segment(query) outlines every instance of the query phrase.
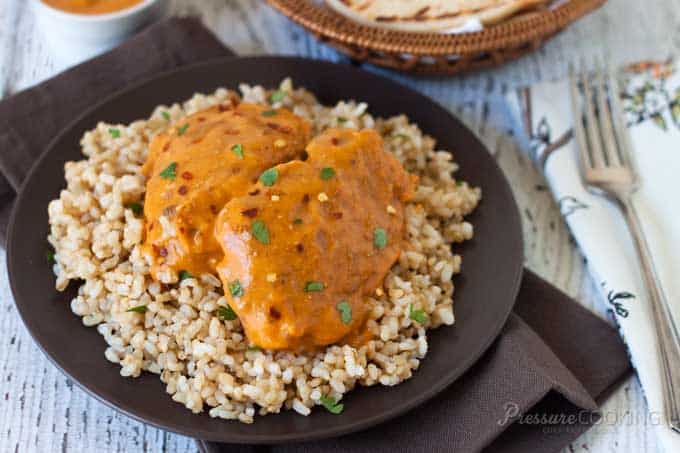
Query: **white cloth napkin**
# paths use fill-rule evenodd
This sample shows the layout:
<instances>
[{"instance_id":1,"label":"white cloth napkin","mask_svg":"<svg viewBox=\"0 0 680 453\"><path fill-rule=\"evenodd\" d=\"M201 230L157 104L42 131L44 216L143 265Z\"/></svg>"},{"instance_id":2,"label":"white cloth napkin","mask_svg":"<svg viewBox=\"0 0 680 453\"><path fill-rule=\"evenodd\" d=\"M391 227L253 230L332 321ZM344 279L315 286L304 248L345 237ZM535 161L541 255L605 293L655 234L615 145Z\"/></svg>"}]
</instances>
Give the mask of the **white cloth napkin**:
<instances>
[{"instance_id":1,"label":"white cloth napkin","mask_svg":"<svg viewBox=\"0 0 680 453\"><path fill-rule=\"evenodd\" d=\"M616 206L603 198L589 193L580 180L577 164L577 143L569 136L572 120L568 83L564 82L540 84L511 95L510 101L526 123L530 123L530 153L545 174L548 184L577 243L587 260L589 268L600 288L604 303L609 304L619 325L647 400L649 413L645 423L654 427L665 451L669 453L680 452L680 435L671 431L663 420L663 406L659 363L651 311L636 252L622 215ZM631 66L622 72L622 98L642 188L635 195L634 202L642 217L643 227L666 293L676 318L680 322L680 165L680 73L673 62L655 63L648 62Z\"/></svg>"}]
</instances>

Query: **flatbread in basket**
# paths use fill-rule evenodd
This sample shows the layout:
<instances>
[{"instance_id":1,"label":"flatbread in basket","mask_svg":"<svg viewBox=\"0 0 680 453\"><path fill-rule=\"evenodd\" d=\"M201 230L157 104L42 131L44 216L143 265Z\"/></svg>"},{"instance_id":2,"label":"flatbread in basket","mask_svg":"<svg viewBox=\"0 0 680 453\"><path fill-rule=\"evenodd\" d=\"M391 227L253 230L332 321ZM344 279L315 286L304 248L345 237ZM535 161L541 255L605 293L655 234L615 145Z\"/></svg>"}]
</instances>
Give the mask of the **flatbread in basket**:
<instances>
[{"instance_id":1,"label":"flatbread in basket","mask_svg":"<svg viewBox=\"0 0 680 453\"><path fill-rule=\"evenodd\" d=\"M517 14L545 6L550 0L326 0L327 4L335 11L354 21L367 25L412 32L451 32L476 31L484 26L500 23Z\"/></svg>"}]
</instances>

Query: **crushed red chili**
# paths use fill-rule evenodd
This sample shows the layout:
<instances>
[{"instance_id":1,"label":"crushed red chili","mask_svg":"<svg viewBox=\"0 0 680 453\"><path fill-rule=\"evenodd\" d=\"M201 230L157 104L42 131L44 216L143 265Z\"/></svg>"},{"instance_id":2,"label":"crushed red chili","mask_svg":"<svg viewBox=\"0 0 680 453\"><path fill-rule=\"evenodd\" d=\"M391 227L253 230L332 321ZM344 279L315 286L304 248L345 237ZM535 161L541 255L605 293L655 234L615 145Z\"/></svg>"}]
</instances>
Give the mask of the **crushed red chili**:
<instances>
[{"instance_id":1,"label":"crushed red chili","mask_svg":"<svg viewBox=\"0 0 680 453\"><path fill-rule=\"evenodd\" d=\"M185 185L181 185L178 189L178 193L181 195L186 195L187 191L188 193L188 189Z\"/></svg>"},{"instance_id":2,"label":"crushed red chili","mask_svg":"<svg viewBox=\"0 0 680 453\"><path fill-rule=\"evenodd\" d=\"M241 214L249 218L253 218L257 216L258 212L258 208L251 208L242 211Z\"/></svg>"}]
</instances>

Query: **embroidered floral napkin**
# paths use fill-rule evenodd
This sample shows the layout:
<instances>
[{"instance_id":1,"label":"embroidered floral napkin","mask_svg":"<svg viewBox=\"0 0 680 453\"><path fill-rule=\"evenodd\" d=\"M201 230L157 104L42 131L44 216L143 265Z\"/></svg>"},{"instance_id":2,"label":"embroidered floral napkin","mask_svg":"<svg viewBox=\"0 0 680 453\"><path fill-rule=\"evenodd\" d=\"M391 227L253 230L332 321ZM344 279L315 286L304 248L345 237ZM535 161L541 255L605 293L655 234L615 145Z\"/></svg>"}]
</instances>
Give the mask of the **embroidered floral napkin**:
<instances>
[{"instance_id":1,"label":"embroidered floral napkin","mask_svg":"<svg viewBox=\"0 0 680 453\"><path fill-rule=\"evenodd\" d=\"M523 120L530 139L529 152L545 175L551 190L572 233L587 261L591 272L600 288L603 302L610 305L628 348L648 402L650 425L654 425L662 445L668 453L680 451L680 435L671 431L663 419L663 405L658 357L651 313L636 252L621 213L611 202L587 192L579 178L576 145L571 133L572 121L568 83L564 82L541 84L511 95L510 100ZM643 218L643 228L653 253L654 260L676 318L680 320L680 226L680 177L680 71L672 61L662 63L644 62L626 68L621 74L622 100L642 186L633 199Z\"/></svg>"}]
</instances>

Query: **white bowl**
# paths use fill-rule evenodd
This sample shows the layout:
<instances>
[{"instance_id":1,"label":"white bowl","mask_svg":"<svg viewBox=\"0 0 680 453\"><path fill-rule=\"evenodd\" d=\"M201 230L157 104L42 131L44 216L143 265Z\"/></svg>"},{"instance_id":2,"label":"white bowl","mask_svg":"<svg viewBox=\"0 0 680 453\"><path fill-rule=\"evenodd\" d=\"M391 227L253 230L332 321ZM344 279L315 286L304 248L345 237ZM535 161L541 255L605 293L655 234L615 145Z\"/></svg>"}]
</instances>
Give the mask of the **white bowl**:
<instances>
[{"instance_id":1,"label":"white bowl","mask_svg":"<svg viewBox=\"0 0 680 453\"><path fill-rule=\"evenodd\" d=\"M60 63L67 65L75 64L111 49L119 44L129 36L162 16L167 6L167 0L144 0L137 4L128 8L110 13L92 15L71 13L51 7L40 0L31 0L37 17L38 28L43 32L46 42Z\"/></svg>"}]
</instances>

